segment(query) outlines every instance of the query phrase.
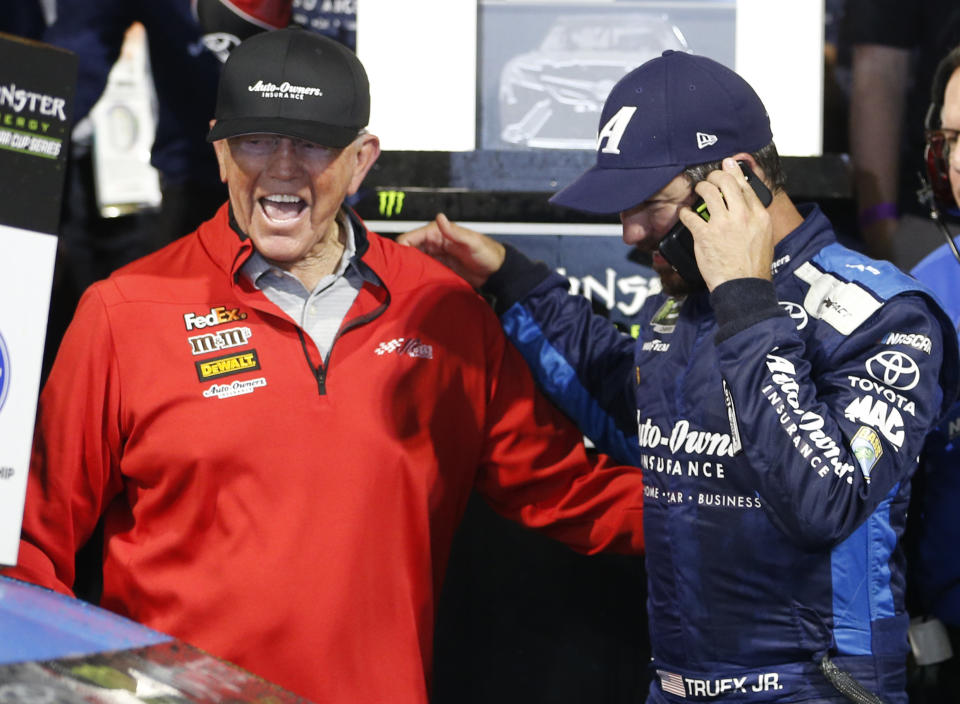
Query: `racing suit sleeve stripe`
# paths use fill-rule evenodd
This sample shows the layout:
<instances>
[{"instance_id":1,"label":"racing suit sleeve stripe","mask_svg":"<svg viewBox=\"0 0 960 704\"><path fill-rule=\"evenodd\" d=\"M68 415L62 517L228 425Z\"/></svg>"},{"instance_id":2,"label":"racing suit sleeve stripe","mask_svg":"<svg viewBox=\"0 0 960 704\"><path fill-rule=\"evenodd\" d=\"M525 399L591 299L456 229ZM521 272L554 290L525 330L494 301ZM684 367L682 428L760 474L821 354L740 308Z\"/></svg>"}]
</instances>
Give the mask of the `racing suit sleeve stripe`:
<instances>
[{"instance_id":1,"label":"racing suit sleeve stripe","mask_svg":"<svg viewBox=\"0 0 960 704\"><path fill-rule=\"evenodd\" d=\"M507 517L544 533L576 550L593 553L603 549L636 554L643 549L643 492L642 473L634 467L613 461L608 455L586 452L580 431L536 388L534 379L517 349L503 336L500 321L487 309L490 339L487 361L488 404L486 408L485 441L480 459L477 487L494 510Z\"/></svg>"},{"instance_id":2,"label":"racing suit sleeve stripe","mask_svg":"<svg viewBox=\"0 0 960 704\"><path fill-rule=\"evenodd\" d=\"M634 340L618 331L608 318L594 313L589 302L583 297L569 295L569 284L565 278L553 273L543 263L535 263L513 247L507 246L504 264L485 284L481 293L495 300L495 308L510 339L519 348L539 385L600 449L621 461L635 463L639 460L636 436L634 386L629 383L633 372Z\"/></svg>"},{"instance_id":3,"label":"racing suit sleeve stripe","mask_svg":"<svg viewBox=\"0 0 960 704\"><path fill-rule=\"evenodd\" d=\"M898 539L890 523L890 507L901 486L898 482L867 520L831 551L834 635L839 653L855 655L871 655L874 649L870 625L878 620L895 616L894 598L891 588L891 571L889 565Z\"/></svg>"},{"instance_id":4,"label":"racing suit sleeve stripe","mask_svg":"<svg viewBox=\"0 0 960 704\"><path fill-rule=\"evenodd\" d=\"M515 344L534 373L536 379L548 396L564 410L598 449L619 461L639 466L640 455L636 434L629 436L617 427L612 417L606 412L581 383L576 370L567 360L547 339L543 330L530 312L519 304L515 304L500 318L506 334Z\"/></svg>"}]
</instances>

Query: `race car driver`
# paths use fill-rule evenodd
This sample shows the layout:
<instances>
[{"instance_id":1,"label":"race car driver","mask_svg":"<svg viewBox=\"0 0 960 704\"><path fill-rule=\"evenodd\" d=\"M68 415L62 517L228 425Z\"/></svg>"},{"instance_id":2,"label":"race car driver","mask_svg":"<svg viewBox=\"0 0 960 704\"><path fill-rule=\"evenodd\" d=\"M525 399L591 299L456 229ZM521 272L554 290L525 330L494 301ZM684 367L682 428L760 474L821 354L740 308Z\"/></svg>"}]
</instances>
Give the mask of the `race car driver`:
<instances>
[{"instance_id":1,"label":"race car driver","mask_svg":"<svg viewBox=\"0 0 960 704\"><path fill-rule=\"evenodd\" d=\"M765 108L753 89L736 73L705 57L668 51L627 74L611 91L600 118L596 165L552 198L557 204L592 213L620 213L624 241L651 256L664 290L644 304L638 340L622 335L583 299L568 294L566 280L492 240L440 217L400 239L442 259L493 298L502 323L549 394L603 450L643 468L651 640L655 675L648 702L847 702L846 692L903 704L907 637L902 554L898 542L904 523L911 478L924 437L957 396L957 339L948 319L924 288L888 263L873 261L838 244L827 218L816 205L795 205L783 189L784 177ZM664 259L659 246L679 220L692 234L692 257L699 271L685 279ZM743 167L773 193L765 208Z\"/></svg>"}]
</instances>

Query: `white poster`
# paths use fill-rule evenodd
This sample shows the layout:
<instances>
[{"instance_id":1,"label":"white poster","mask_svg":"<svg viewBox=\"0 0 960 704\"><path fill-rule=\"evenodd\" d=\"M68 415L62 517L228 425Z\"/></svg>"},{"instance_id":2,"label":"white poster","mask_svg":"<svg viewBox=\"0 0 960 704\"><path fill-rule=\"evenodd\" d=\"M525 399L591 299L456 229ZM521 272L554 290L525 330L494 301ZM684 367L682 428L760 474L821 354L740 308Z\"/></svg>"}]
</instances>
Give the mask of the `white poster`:
<instances>
[{"instance_id":1,"label":"white poster","mask_svg":"<svg viewBox=\"0 0 960 704\"><path fill-rule=\"evenodd\" d=\"M363 0L357 7L357 51L371 82L371 131L380 136L384 150L470 151L476 149L580 148L565 132L596 134L598 113L612 84L608 73L638 64L666 48L681 48L716 59L734 69L752 85L767 108L780 155L815 156L822 154L824 0L470 0L420 0L413 11L410 4L387 0ZM622 64L624 46L632 47L627 65ZM621 15L620 26L609 27L613 15ZM520 55L509 66L509 53Z\"/></svg>"},{"instance_id":2,"label":"white poster","mask_svg":"<svg viewBox=\"0 0 960 704\"><path fill-rule=\"evenodd\" d=\"M34 427L57 242L56 237L0 225L0 258L7 263L0 279L0 565L16 564L26 488L26 482Z\"/></svg>"}]
</instances>

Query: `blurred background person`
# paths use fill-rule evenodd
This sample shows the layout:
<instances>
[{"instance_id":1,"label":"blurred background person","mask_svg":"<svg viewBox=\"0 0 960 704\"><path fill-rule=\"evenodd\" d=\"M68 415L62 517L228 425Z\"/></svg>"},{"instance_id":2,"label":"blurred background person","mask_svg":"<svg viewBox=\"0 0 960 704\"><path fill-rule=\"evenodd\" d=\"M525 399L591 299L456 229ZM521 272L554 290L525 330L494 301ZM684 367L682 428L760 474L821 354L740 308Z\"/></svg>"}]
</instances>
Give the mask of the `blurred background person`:
<instances>
[{"instance_id":1,"label":"blurred background person","mask_svg":"<svg viewBox=\"0 0 960 704\"><path fill-rule=\"evenodd\" d=\"M914 659L911 681L911 703L918 704L955 702L960 695L960 529L960 404L955 404L945 419L929 436L921 458L921 470L917 474L909 529L911 614L914 618L911 630ZM959 45L943 58L932 80L931 99L925 122L926 142L924 153L929 188L925 203L936 221L941 220L943 211L960 205L960 49ZM960 255L955 241L944 228L948 241L928 255L911 272L937 293L954 326L960 329Z\"/></svg>"},{"instance_id":2,"label":"blurred background person","mask_svg":"<svg viewBox=\"0 0 960 704\"><path fill-rule=\"evenodd\" d=\"M920 0L908 3L901 0L847 0L845 25L852 54L849 137L859 231L867 253L875 257L889 259L906 271L939 244L940 234L926 222L927 213L917 205L918 174L924 169L920 156L923 150L923 120L929 101L929 87L938 62L951 48L960 42L960 5L953 0ZM902 219L906 219L904 231L898 229Z\"/></svg>"},{"instance_id":3,"label":"blurred background person","mask_svg":"<svg viewBox=\"0 0 960 704\"><path fill-rule=\"evenodd\" d=\"M54 0L14 0L3 7L4 11L0 15L0 32L37 40L41 38L47 25L47 19L44 13L52 11L52 4Z\"/></svg>"}]
</instances>

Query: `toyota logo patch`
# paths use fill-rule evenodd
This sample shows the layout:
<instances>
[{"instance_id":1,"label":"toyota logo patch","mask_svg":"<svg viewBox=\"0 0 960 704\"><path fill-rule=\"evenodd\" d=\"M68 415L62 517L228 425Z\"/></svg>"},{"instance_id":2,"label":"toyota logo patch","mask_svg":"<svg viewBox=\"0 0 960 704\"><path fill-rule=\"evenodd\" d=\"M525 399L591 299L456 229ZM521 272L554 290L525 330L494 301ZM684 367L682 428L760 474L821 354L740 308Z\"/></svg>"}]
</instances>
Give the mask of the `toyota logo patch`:
<instances>
[{"instance_id":1,"label":"toyota logo patch","mask_svg":"<svg viewBox=\"0 0 960 704\"><path fill-rule=\"evenodd\" d=\"M917 386L919 379L919 368L912 358L901 352L893 350L886 350L875 355L866 361L865 367L868 374L876 380L894 389L903 390L909 390Z\"/></svg>"}]
</instances>

